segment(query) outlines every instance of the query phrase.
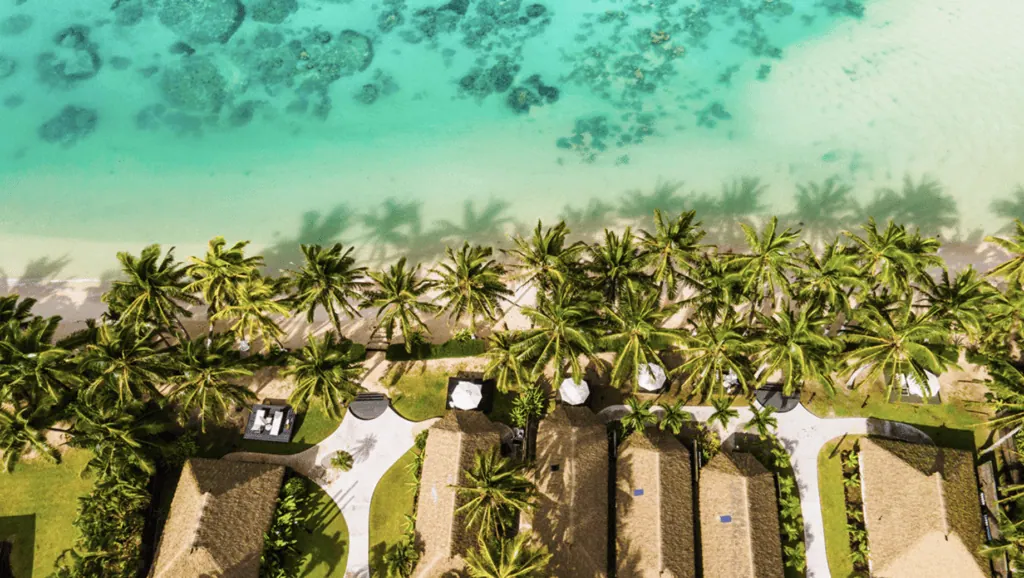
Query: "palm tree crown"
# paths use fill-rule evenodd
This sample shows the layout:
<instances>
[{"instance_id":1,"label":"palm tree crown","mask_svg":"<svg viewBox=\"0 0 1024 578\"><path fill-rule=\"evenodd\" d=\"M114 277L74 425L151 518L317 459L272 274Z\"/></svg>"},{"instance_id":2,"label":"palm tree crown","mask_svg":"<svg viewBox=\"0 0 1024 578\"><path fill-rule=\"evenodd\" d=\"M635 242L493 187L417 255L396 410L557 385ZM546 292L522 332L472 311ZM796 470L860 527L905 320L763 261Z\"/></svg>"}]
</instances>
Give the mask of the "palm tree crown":
<instances>
[{"instance_id":1,"label":"palm tree crown","mask_svg":"<svg viewBox=\"0 0 1024 578\"><path fill-rule=\"evenodd\" d=\"M295 378L296 386L289 403L304 408L317 399L326 413L332 416L340 415L341 408L355 397L362 388L358 382L363 370L361 364L353 359L350 340L340 341L334 333L326 333L322 337L310 336L305 347L289 360L284 374Z\"/></svg>"},{"instance_id":2,"label":"palm tree crown","mask_svg":"<svg viewBox=\"0 0 1024 578\"><path fill-rule=\"evenodd\" d=\"M403 256L396 264L390 266L386 271L370 272L369 275L377 285L366 293L365 306L377 308L377 317L384 329L388 340L392 339L395 327L399 328L405 341L406 352L411 352L417 332L428 329L419 314L435 313L440 310L440 306L425 298L426 292L433 288L434 283L420 276L420 265L408 269L406 260Z\"/></svg>"},{"instance_id":3,"label":"palm tree crown","mask_svg":"<svg viewBox=\"0 0 1024 578\"><path fill-rule=\"evenodd\" d=\"M466 563L470 578L541 578L549 575L546 568L552 556L544 546L534 543L528 533L521 533L510 539L503 538L489 541L480 538L478 548L468 554Z\"/></svg>"},{"instance_id":4,"label":"palm tree crown","mask_svg":"<svg viewBox=\"0 0 1024 578\"><path fill-rule=\"evenodd\" d=\"M245 386L239 384L235 381L251 376L253 372L234 348L231 338L225 335L219 335L212 338L200 338L184 342L179 346L173 359L176 371L169 379L174 386L168 397L175 402L184 422L195 411L198 415L201 429L205 434L207 418L217 422L223 422L232 406L244 406L255 399L255 394Z\"/></svg>"},{"instance_id":5,"label":"palm tree crown","mask_svg":"<svg viewBox=\"0 0 1024 578\"><path fill-rule=\"evenodd\" d=\"M462 472L461 483L455 487L457 494L467 501L456 510L466 515L467 524L477 529L482 536L493 537L502 536L517 513L531 511L535 503L536 489L527 477L525 471L526 466L501 456L497 449L478 452L475 456L473 466Z\"/></svg>"},{"instance_id":6,"label":"palm tree crown","mask_svg":"<svg viewBox=\"0 0 1024 578\"><path fill-rule=\"evenodd\" d=\"M467 316L470 323L470 331L475 334L477 318L481 316L492 321L496 320L500 315L499 299L511 297L512 293L501 280L506 270L492 258L492 249L488 247L474 246L465 243L458 251L446 247L447 260L439 264L434 270L438 277L439 296L449 314L449 317L457 323Z\"/></svg>"},{"instance_id":7,"label":"palm tree crown","mask_svg":"<svg viewBox=\"0 0 1024 578\"><path fill-rule=\"evenodd\" d=\"M190 293L200 293L207 305L207 318L212 319L215 314L225 307L237 301L237 286L258 272L264 263L262 256L245 256L245 249L249 242L245 241L237 242L228 249L226 240L222 237L218 236L209 241L205 258L190 257L186 272L193 280L184 290ZM210 321L208 333L212 334L214 324Z\"/></svg>"},{"instance_id":8,"label":"palm tree crown","mask_svg":"<svg viewBox=\"0 0 1024 578\"><path fill-rule=\"evenodd\" d=\"M176 333L179 329L186 336L187 332L180 321L180 317L191 317L191 312L183 306L198 304L198 300L187 290L187 269L174 259L172 247L162 258L160 245L150 245L143 249L139 258L123 251L117 254L123 273L128 279L114 281L109 291L102 296L102 300L107 303L111 313L118 317L118 322L138 327L150 325Z\"/></svg>"},{"instance_id":9,"label":"palm tree crown","mask_svg":"<svg viewBox=\"0 0 1024 578\"><path fill-rule=\"evenodd\" d=\"M692 210L681 213L673 220L669 220L658 208L654 210L655 232L642 231L641 249L644 262L653 272L653 281L659 284L670 299L677 295L681 285L694 286L700 285L693 275L694 264L704 246L699 244L705 235L699 221L695 221L696 212Z\"/></svg>"},{"instance_id":10,"label":"palm tree crown","mask_svg":"<svg viewBox=\"0 0 1024 578\"><path fill-rule=\"evenodd\" d=\"M341 334L342 329L338 310L345 312L354 317L359 314L353 304L360 300L363 291L369 284L363 279L367 271L365 267L358 267L352 254L353 248L345 249L340 243L336 243L326 248L319 245L300 245L305 261L300 269L288 272L292 293L291 298L294 312L304 312L308 323L312 323L317 309L321 308L326 311L337 333Z\"/></svg>"}]
</instances>

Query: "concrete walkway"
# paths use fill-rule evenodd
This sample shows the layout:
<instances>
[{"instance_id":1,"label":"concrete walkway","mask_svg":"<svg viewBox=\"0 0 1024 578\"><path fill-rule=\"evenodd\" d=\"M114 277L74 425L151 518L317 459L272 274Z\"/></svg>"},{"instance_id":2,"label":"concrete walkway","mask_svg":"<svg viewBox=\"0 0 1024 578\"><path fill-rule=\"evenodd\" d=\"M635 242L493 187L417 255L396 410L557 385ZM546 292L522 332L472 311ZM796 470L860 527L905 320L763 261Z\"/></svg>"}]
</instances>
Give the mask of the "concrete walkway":
<instances>
[{"instance_id":1,"label":"concrete walkway","mask_svg":"<svg viewBox=\"0 0 1024 578\"><path fill-rule=\"evenodd\" d=\"M788 412L774 414L779 423L775 434L790 454L800 496L804 526L808 578L826 578L830 576L824 539L824 524L821 508L817 463L818 455L826 443L838 437L848 434L868 434L870 421L866 418L818 418L801 405ZM718 428L723 440L734 433L746 431L744 427L753 415L749 408L735 407L740 415L731 421L726 432ZM630 411L624 404L603 409L599 415L607 421L618 419ZM715 410L710 406L686 406L684 410L690 413L699 421L706 421ZM654 412L661 409L655 405Z\"/></svg>"},{"instance_id":2,"label":"concrete walkway","mask_svg":"<svg viewBox=\"0 0 1024 578\"><path fill-rule=\"evenodd\" d=\"M286 465L315 481L330 495L341 511L348 526L349 538L346 576L365 578L369 577L369 520L371 499L376 485L391 466L414 445L416 435L437 421L410 422L388 408L380 417L369 421L360 420L348 412L336 431L318 444L298 454L286 455L241 452L228 455L224 459ZM354 465L349 472L340 472L330 469L330 457L339 450L347 451L353 456Z\"/></svg>"}]
</instances>

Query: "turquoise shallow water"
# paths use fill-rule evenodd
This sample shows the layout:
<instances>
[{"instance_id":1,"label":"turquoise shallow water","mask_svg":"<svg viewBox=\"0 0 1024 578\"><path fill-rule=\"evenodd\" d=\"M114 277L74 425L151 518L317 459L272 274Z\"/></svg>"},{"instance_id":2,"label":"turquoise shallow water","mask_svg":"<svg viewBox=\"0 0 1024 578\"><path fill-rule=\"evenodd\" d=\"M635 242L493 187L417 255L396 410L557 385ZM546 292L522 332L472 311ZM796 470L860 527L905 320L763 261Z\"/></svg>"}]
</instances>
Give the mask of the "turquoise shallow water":
<instances>
[{"instance_id":1,"label":"turquoise shallow water","mask_svg":"<svg viewBox=\"0 0 1024 578\"><path fill-rule=\"evenodd\" d=\"M156 241L195 251L213 235L250 239L287 262L283 246L337 238L358 243L372 256L431 257L442 243L464 238L490 242L538 218L567 217L581 230L645 217L653 207L699 209L710 226L777 213L823 237L866 216L894 217L961 241L997 230L1024 208L1024 197L1014 201L1015 159L1024 158L1019 110L998 108L1024 94L1022 69L985 55L1001 29L985 29L1013 17L990 6L969 9L945 1L926 8L901 0L760 0L674 1L388 0L379 2L326 0L0 0L0 269L15 278L37 257L62 258L60 276L95 277L111 267L113 251ZM932 18L961 37L910 20ZM961 42L956 59L935 55Z\"/></svg>"}]
</instances>

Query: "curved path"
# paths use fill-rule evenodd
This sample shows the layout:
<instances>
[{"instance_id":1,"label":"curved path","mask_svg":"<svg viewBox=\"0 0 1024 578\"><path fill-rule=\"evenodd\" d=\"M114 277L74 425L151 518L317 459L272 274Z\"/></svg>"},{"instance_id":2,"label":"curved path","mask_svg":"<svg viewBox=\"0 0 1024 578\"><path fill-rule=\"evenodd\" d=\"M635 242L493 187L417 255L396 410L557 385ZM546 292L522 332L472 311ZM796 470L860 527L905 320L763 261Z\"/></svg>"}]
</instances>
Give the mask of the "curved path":
<instances>
[{"instance_id":1,"label":"curved path","mask_svg":"<svg viewBox=\"0 0 1024 578\"><path fill-rule=\"evenodd\" d=\"M821 507L817 462L819 454L826 443L841 436L874 433L885 433L920 442L920 438L929 439L923 432L905 424L895 427L891 423L869 418L821 418L809 412L802 404L790 411L773 415L778 421L776 435L789 453L800 496L804 526L807 565L806 574L808 578L828 578L830 574L826 552L824 525ZM740 415L731 421L725 432L718 428L723 440L734 433L745 431L745 425L753 416L749 408L734 407ZM598 415L607 422L620 418L630 411L626 405L616 405L604 409ZM690 413L699 421L706 421L715 410L710 406L684 406L684 410ZM655 406L654 410L657 414L661 408Z\"/></svg>"},{"instance_id":2,"label":"curved path","mask_svg":"<svg viewBox=\"0 0 1024 578\"><path fill-rule=\"evenodd\" d=\"M331 496L343 514L349 531L348 557L345 575L362 578L369 577L369 521L371 500L376 485L389 468L413 446L417 434L436 421L411 422L401 417L389 407L383 414L373 420L363 421L348 412L337 430L318 444L298 454L283 455L243 452L230 454L223 459L286 465L315 481ZM332 471L329 462L332 455L339 450L347 451L354 457L353 468L347 472Z\"/></svg>"}]
</instances>

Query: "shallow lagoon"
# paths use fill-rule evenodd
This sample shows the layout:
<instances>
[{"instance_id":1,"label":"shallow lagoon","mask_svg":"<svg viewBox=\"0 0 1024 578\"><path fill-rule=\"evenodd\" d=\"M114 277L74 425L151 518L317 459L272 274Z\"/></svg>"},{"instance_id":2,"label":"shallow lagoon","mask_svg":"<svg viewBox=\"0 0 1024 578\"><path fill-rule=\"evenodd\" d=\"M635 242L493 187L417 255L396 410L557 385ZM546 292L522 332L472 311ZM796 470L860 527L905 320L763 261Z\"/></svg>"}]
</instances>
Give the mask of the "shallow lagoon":
<instances>
[{"instance_id":1,"label":"shallow lagoon","mask_svg":"<svg viewBox=\"0 0 1024 578\"><path fill-rule=\"evenodd\" d=\"M237 0L0 0L0 248L0 267L7 276L99 277L113 266L113 252L155 242L178 246L182 256L199 250L212 235L252 239L286 265L290 254L274 247L338 238L363 245L368 256L384 258L403 252L428 260L442 242L463 238L490 242L539 218L567 217L578 231L645 217L654 208L697 208L710 226L779 213L821 238L868 215L912 222L949 240L971 241L1005 226L1010 216L1024 217L1024 194L1014 198L1024 157L1024 38L1013 27L1024 19L1024 5L1008 0L967 3L957 0L777 0L540 2L508 0L401 1Z\"/></svg>"}]
</instances>

